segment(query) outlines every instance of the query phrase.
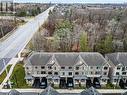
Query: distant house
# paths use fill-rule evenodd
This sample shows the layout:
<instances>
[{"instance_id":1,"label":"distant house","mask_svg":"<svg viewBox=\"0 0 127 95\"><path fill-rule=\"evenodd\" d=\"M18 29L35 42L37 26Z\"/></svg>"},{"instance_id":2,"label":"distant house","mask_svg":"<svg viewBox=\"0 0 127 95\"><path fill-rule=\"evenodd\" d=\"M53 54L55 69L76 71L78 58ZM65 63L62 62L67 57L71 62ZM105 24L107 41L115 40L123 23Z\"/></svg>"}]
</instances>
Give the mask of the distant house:
<instances>
[{"instance_id":1,"label":"distant house","mask_svg":"<svg viewBox=\"0 0 127 95\"><path fill-rule=\"evenodd\" d=\"M116 53L106 54L105 58L106 58L111 66L110 71L110 75L111 81L112 83L117 85L118 84L119 86L119 82L122 81L127 85L127 53L123 52L120 52Z\"/></svg>"},{"instance_id":2,"label":"distant house","mask_svg":"<svg viewBox=\"0 0 127 95\"><path fill-rule=\"evenodd\" d=\"M94 87L90 87L90 88L81 92L80 95L103 95L97 91Z\"/></svg>"},{"instance_id":3,"label":"distant house","mask_svg":"<svg viewBox=\"0 0 127 95\"><path fill-rule=\"evenodd\" d=\"M39 95L62 95L59 93L54 89L50 86L48 86L45 90L40 93Z\"/></svg>"},{"instance_id":4,"label":"distant house","mask_svg":"<svg viewBox=\"0 0 127 95\"><path fill-rule=\"evenodd\" d=\"M96 86L97 83L97 85L99 84L103 86L105 86L105 83L106 85L109 78L108 75L110 66L108 63L100 53L85 52L75 53L67 53L69 52L63 53L51 53L43 52L37 53L39 52L35 52L31 54L25 62L26 64L24 65L26 74L26 76L25 78L27 83L35 87L43 87L45 84L46 88L48 84L52 84L57 87L63 88L72 87L77 87L83 86L81 87L89 86L89 84L92 84Z\"/></svg>"}]
</instances>

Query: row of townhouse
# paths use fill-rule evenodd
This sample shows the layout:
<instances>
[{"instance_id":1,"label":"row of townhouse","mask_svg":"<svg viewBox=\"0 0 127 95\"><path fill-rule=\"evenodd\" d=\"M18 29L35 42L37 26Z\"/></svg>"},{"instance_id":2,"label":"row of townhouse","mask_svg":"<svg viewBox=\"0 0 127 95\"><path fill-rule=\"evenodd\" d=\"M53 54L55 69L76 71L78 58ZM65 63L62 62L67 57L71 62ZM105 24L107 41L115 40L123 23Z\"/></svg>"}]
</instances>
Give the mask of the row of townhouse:
<instances>
[{"instance_id":1,"label":"row of townhouse","mask_svg":"<svg viewBox=\"0 0 127 95\"><path fill-rule=\"evenodd\" d=\"M72 86L73 87L81 86L84 87L92 85L90 84L105 86L107 83L109 79L109 71L111 66L108 62L100 53L94 52L89 52L71 53L55 53L39 52L35 52L31 54L25 61L26 64L24 65L25 69L26 76L25 78L27 83L35 87L46 86L50 83L57 87L64 88Z\"/></svg>"},{"instance_id":2,"label":"row of townhouse","mask_svg":"<svg viewBox=\"0 0 127 95\"><path fill-rule=\"evenodd\" d=\"M117 52L119 53L115 53L107 54L105 56L106 61L107 60L111 67L110 66L109 76L111 83L116 84L114 85L118 85L121 83L119 82L126 84L124 85L121 84L121 88L122 87L126 86L127 88L127 52Z\"/></svg>"}]
</instances>

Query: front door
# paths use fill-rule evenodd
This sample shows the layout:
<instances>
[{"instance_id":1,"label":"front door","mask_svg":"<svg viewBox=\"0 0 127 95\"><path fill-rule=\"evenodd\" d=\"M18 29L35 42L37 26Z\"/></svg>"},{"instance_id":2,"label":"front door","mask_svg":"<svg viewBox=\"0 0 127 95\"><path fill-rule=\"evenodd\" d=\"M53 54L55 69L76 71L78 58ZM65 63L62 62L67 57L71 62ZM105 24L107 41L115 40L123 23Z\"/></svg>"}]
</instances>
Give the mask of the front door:
<instances>
[{"instance_id":1,"label":"front door","mask_svg":"<svg viewBox=\"0 0 127 95\"><path fill-rule=\"evenodd\" d=\"M66 78L62 77L61 79L60 77L60 82L59 87L62 88L66 88Z\"/></svg>"},{"instance_id":2,"label":"front door","mask_svg":"<svg viewBox=\"0 0 127 95\"><path fill-rule=\"evenodd\" d=\"M73 78L67 78L67 87L69 88L73 88L74 86Z\"/></svg>"},{"instance_id":3,"label":"front door","mask_svg":"<svg viewBox=\"0 0 127 95\"><path fill-rule=\"evenodd\" d=\"M86 81L86 87L89 88L92 86L92 82L90 78L87 78Z\"/></svg>"},{"instance_id":4,"label":"front door","mask_svg":"<svg viewBox=\"0 0 127 95\"><path fill-rule=\"evenodd\" d=\"M33 87L35 88L39 88L40 86L40 78L38 77L37 76L34 80Z\"/></svg>"}]
</instances>

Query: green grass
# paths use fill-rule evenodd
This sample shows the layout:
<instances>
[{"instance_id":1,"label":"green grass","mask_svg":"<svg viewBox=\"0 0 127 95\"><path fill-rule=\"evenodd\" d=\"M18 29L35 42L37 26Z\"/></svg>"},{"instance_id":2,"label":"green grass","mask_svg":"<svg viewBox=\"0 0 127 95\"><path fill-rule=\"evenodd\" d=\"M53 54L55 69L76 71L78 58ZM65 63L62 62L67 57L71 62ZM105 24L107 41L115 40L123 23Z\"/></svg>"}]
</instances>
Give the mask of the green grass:
<instances>
[{"instance_id":1,"label":"green grass","mask_svg":"<svg viewBox=\"0 0 127 95\"><path fill-rule=\"evenodd\" d=\"M5 78L7 74L6 75L6 71L4 71L0 76L0 83L2 83ZM12 65L8 65L7 68L8 73Z\"/></svg>"},{"instance_id":2,"label":"green grass","mask_svg":"<svg viewBox=\"0 0 127 95\"><path fill-rule=\"evenodd\" d=\"M25 65L21 62L17 64L16 65L14 68L14 70L10 78L11 82L13 82L13 88L28 88L29 87L26 83L25 78L24 80L25 76L25 71L23 65Z\"/></svg>"}]
</instances>

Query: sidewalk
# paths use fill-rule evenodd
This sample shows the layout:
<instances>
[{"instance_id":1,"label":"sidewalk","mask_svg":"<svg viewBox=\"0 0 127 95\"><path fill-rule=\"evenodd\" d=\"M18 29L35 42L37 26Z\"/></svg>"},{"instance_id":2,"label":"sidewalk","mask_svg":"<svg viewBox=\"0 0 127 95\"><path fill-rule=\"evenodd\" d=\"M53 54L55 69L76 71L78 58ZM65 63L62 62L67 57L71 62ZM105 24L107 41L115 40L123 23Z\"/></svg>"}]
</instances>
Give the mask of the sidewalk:
<instances>
[{"instance_id":1,"label":"sidewalk","mask_svg":"<svg viewBox=\"0 0 127 95\"><path fill-rule=\"evenodd\" d=\"M9 79L12 73L15 66L19 60L18 58L12 58L10 62L9 63L9 64L13 64L12 65L8 73L8 74L2 83L1 82L0 89L2 89L4 85Z\"/></svg>"}]
</instances>

